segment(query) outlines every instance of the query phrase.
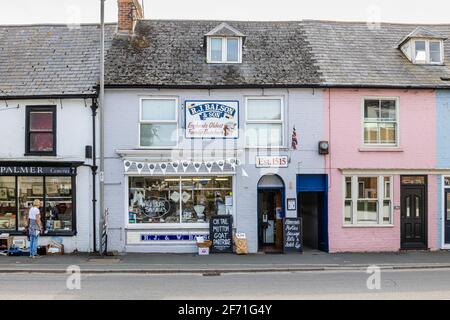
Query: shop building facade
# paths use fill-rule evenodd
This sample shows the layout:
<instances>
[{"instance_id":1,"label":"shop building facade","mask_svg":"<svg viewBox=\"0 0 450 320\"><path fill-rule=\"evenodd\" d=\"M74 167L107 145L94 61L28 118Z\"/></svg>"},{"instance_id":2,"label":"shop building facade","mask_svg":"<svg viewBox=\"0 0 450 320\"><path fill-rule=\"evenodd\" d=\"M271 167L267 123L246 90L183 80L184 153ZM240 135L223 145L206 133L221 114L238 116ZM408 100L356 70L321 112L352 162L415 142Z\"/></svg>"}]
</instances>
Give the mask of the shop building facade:
<instances>
[{"instance_id":1,"label":"shop building facade","mask_svg":"<svg viewBox=\"0 0 450 320\"><path fill-rule=\"evenodd\" d=\"M161 21L139 20L133 30L119 24L119 29L133 35L119 33L113 41L106 60L105 127L105 207L109 210L108 249L123 252L196 252L195 237L199 235L209 236L209 218L216 214L233 215L233 231L246 234L250 253L282 250L282 217L298 217L298 192L303 191L305 199L305 213L312 206L321 207L320 226L317 207L309 222L316 229L310 236L312 246L327 250L326 227L326 184L325 157L318 152L318 143L324 139L324 91L307 87L306 83L317 83L319 79L298 23L190 21Z\"/></svg>"},{"instance_id":2,"label":"shop building facade","mask_svg":"<svg viewBox=\"0 0 450 320\"><path fill-rule=\"evenodd\" d=\"M424 249L435 250L445 247L445 190L444 181L449 169L446 138L448 111L445 92L436 89L448 86L445 78L449 71L445 63L448 59L448 26L424 26L385 24L370 26L364 23L316 22L310 21L303 24L314 54L318 57L318 65L323 74L324 82L331 87L325 94L324 104L329 111L329 125L327 129L332 150L327 159L327 167L330 173L329 226L330 252L397 251L403 249ZM350 34L354 41L348 42Z\"/></svg>"},{"instance_id":3,"label":"shop building facade","mask_svg":"<svg viewBox=\"0 0 450 320\"><path fill-rule=\"evenodd\" d=\"M63 25L41 26L0 26L0 42L9 44L0 52L0 98L2 102L0 108L0 130L3 138L0 142L0 232L16 237L25 236L25 228L28 223L28 212L34 199L40 199L42 203L41 214L44 230L39 245L47 245L52 239L62 242L66 252L80 251L87 252L94 250L94 228L93 219L95 195L94 186L96 179L93 175L94 135L96 119L95 114L97 93L94 89L98 81L98 47L99 27L94 25L83 25L76 29Z\"/></svg>"}]
</instances>

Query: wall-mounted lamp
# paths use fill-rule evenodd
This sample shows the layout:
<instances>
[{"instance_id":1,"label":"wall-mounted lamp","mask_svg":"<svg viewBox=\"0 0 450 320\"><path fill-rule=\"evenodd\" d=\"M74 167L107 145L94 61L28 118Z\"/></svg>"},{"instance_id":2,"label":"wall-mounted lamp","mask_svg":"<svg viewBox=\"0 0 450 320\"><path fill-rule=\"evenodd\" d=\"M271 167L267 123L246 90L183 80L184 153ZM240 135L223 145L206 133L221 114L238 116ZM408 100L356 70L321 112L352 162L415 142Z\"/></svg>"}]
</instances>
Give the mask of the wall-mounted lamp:
<instances>
[{"instance_id":1,"label":"wall-mounted lamp","mask_svg":"<svg viewBox=\"0 0 450 320\"><path fill-rule=\"evenodd\" d=\"M328 155L329 153L329 142L327 141L320 141L318 147L320 156L321 155Z\"/></svg>"}]
</instances>

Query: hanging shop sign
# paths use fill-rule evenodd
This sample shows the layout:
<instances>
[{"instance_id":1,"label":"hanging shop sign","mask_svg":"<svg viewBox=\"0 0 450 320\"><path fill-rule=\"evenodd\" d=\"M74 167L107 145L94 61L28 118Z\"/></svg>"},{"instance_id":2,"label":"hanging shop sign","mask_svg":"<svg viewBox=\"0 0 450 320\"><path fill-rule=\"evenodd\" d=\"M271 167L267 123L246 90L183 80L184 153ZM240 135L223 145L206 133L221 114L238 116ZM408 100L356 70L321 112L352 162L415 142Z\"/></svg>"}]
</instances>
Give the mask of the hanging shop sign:
<instances>
[{"instance_id":1,"label":"hanging shop sign","mask_svg":"<svg viewBox=\"0 0 450 320\"><path fill-rule=\"evenodd\" d=\"M169 211L170 213L170 203L167 199L161 198L151 198L143 201L143 206L142 206L144 214L149 217L152 218L157 218L165 216Z\"/></svg>"},{"instance_id":2,"label":"hanging shop sign","mask_svg":"<svg viewBox=\"0 0 450 320\"><path fill-rule=\"evenodd\" d=\"M185 118L186 138L214 138L233 139L239 137L239 123L238 116L239 110L239 101L209 101L200 100L196 101L185 101Z\"/></svg>"},{"instance_id":3,"label":"hanging shop sign","mask_svg":"<svg viewBox=\"0 0 450 320\"><path fill-rule=\"evenodd\" d=\"M209 239L212 241L211 250L212 253L233 253L232 230L232 215L217 215L210 218L210 234Z\"/></svg>"},{"instance_id":4,"label":"hanging shop sign","mask_svg":"<svg viewBox=\"0 0 450 320\"><path fill-rule=\"evenodd\" d=\"M35 176L44 175L72 175L76 174L76 167L64 167L30 166L0 166L0 176L13 175Z\"/></svg>"},{"instance_id":5,"label":"hanging shop sign","mask_svg":"<svg viewBox=\"0 0 450 320\"><path fill-rule=\"evenodd\" d=\"M287 168L288 166L288 156L256 156L255 163L256 161L256 167L259 168Z\"/></svg>"}]
</instances>

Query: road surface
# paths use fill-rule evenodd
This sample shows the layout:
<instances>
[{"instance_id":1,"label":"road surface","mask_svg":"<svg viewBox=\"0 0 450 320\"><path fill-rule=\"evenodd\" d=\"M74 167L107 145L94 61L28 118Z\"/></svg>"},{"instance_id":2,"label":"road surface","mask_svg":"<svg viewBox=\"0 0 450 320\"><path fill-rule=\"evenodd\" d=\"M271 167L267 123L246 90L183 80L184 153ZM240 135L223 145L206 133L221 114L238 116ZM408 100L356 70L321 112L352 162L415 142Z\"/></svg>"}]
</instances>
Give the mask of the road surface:
<instances>
[{"instance_id":1,"label":"road surface","mask_svg":"<svg viewBox=\"0 0 450 320\"><path fill-rule=\"evenodd\" d=\"M81 274L80 289L68 290L67 285L67 274L0 274L0 300L17 299L169 299L265 299L273 300L280 299L450 299L450 269L435 269L433 270L381 271L380 289L368 290L366 281L370 275L362 271L305 272L285 273L229 274L206 276L199 274L176 274L166 275L144 274ZM76 280L68 283L73 287L79 284Z\"/></svg>"}]
</instances>

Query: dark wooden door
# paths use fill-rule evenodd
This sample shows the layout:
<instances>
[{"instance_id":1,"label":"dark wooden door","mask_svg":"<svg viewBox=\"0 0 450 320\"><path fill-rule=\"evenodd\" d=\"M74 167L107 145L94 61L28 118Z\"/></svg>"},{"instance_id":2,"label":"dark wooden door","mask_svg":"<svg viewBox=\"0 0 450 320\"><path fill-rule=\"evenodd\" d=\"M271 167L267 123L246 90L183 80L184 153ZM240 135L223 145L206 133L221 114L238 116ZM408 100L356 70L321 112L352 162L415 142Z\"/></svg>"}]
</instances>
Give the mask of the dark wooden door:
<instances>
[{"instance_id":1,"label":"dark wooden door","mask_svg":"<svg viewBox=\"0 0 450 320\"><path fill-rule=\"evenodd\" d=\"M445 215L444 230L445 244L450 244L450 190L447 189L445 193Z\"/></svg>"},{"instance_id":2,"label":"dark wooden door","mask_svg":"<svg viewBox=\"0 0 450 320\"><path fill-rule=\"evenodd\" d=\"M427 247L426 221L427 217L426 190L426 185L405 185L401 187L401 245L402 249L426 249Z\"/></svg>"}]
</instances>

